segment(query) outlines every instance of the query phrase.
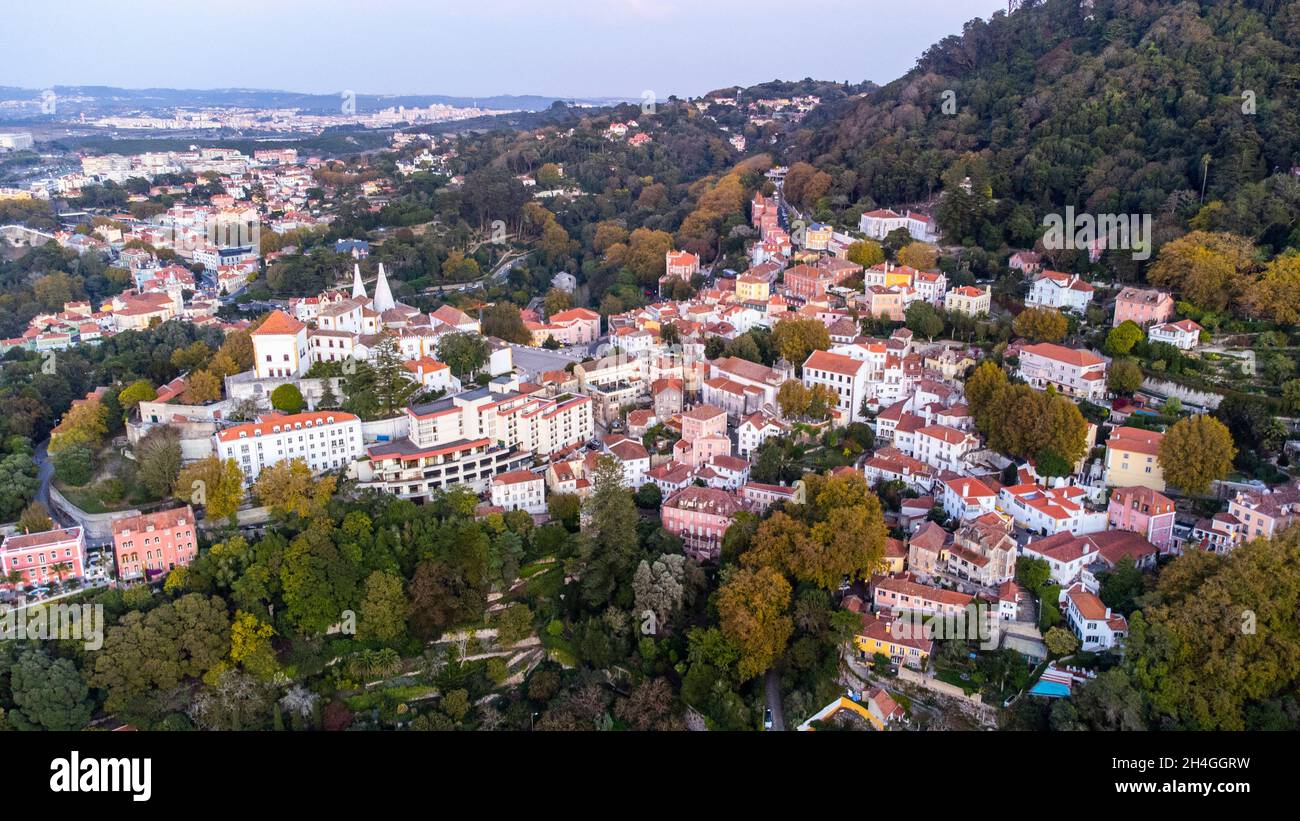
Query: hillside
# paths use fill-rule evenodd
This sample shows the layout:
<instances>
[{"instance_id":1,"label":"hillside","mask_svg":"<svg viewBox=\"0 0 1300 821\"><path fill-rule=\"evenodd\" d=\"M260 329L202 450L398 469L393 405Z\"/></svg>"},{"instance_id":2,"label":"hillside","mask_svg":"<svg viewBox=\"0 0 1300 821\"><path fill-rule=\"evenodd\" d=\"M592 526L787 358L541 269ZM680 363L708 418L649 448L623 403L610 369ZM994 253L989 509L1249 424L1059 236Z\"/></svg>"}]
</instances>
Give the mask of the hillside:
<instances>
[{"instance_id":1,"label":"hillside","mask_svg":"<svg viewBox=\"0 0 1300 821\"><path fill-rule=\"evenodd\" d=\"M790 159L808 161L831 174L834 182L821 207L840 215L860 206L897 206L924 202L970 177L977 202L950 203L937 214L948 242L972 241L991 250L1003 244L1026 245L1040 233L1041 215L1069 204L1081 211L1156 214L1158 243L1183 232L1200 211L1199 227L1243 233L1274 249L1300 244L1295 228L1300 208L1300 189L1289 170L1300 163L1300 119L1294 106L1300 67L1300 4L1269 0L1210 2L1155 0L1095 0L1089 12L1076 0L1027 1L1025 8L968 23L963 33L934 44L905 76L877 90L821 106L809 114L795 138ZM1201 212L1203 158L1209 156L1204 203L1220 202Z\"/></svg>"}]
</instances>

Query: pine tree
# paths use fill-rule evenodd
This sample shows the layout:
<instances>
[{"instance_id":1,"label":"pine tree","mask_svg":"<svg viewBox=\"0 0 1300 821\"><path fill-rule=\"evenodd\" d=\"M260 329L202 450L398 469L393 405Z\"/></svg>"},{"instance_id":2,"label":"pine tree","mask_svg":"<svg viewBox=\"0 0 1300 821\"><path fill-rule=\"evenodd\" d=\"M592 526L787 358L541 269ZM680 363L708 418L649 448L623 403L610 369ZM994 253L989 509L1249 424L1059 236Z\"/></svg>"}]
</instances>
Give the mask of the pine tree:
<instances>
[{"instance_id":1,"label":"pine tree","mask_svg":"<svg viewBox=\"0 0 1300 821\"><path fill-rule=\"evenodd\" d=\"M419 387L407 374L395 339L387 336L375 349L373 358L374 396L377 412L385 418L398 414Z\"/></svg>"}]
</instances>

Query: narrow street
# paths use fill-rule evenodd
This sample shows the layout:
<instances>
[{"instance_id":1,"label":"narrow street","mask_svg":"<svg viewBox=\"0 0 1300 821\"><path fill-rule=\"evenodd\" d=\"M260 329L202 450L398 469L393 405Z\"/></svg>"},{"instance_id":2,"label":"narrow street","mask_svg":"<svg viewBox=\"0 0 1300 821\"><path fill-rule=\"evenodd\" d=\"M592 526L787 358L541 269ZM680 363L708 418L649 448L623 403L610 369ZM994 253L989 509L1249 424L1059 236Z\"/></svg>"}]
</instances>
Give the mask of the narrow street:
<instances>
[{"instance_id":1,"label":"narrow street","mask_svg":"<svg viewBox=\"0 0 1300 821\"><path fill-rule=\"evenodd\" d=\"M773 668L768 670L765 676L766 707L771 711L773 724L772 731L785 731L785 725L780 694L780 677Z\"/></svg>"}]
</instances>

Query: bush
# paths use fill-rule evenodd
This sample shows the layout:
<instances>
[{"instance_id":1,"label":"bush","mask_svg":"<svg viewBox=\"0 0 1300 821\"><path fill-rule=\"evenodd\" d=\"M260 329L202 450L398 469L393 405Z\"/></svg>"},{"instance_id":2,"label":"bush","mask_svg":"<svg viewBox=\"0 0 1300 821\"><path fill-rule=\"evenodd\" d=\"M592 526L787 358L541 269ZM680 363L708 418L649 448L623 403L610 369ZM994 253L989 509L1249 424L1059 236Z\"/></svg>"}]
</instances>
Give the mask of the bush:
<instances>
[{"instance_id":1,"label":"bush","mask_svg":"<svg viewBox=\"0 0 1300 821\"><path fill-rule=\"evenodd\" d=\"M299 389L294 384L283 384L275 389L271 395L271 401L272 407L285 413L292 414L300 413L306 404Z\"/></svg>"}]
</instances>

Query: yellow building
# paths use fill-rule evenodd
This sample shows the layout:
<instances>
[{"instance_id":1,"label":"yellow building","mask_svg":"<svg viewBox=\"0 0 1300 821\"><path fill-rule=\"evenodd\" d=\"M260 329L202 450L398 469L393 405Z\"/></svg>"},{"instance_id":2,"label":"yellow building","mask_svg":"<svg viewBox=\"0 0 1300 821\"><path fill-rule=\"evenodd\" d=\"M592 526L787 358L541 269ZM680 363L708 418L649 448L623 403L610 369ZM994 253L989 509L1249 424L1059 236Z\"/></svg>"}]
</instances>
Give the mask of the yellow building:
<instances>
[{"instance_id":1,"label":"yellow building","mask_svg":"<svg viewBox=\"0 0 1300 821\"><path fill-rule=\"evenodd\" d=\"M1163 492L1166 488L1162 467L1159 460L1159 449L1164 434L1131 427L1119 427L1114 430L1107 442L1105 481L1106 486L1121 487L1140 486Z\"/></svg>"},{"instance_id":2,"label":"yellow building","mask_svg":"<svg viewBox=\"0 0 1300 821\"><path fill-rule=\"evenodd\" d=\"M892 631L893 620L866 613L860 613L862 626L855 634L853 641L860 659L869 660L879 653L888 656L893 664L905 664L916 669L925 669L934 643L929 639L897 636Z\"/></svg>"},{"instance_id":3,"label":"yellow building","mask_svg":"<svg viewBox=\"0 0 1300 821\"><path fill-rule=\"evenodd\" d=\"M991 306L991 290L987 287L982 290L971 286L963 286L949 290L945 296L945 309L951 313L960 313L970 316L989 315Z\"/></svg>"},{"instance_id":4,"label":"yellow building","mask_svg":"<svg viewBox=\"0 0 1300 821\"><path fill-rule=\"evenodd\" d=\"M766 302L770 295L770 287L768 281L763 277L746 274L741 274L736 281L736 296L738 300L746 302Z\"/></svg>"}]
</instances>

